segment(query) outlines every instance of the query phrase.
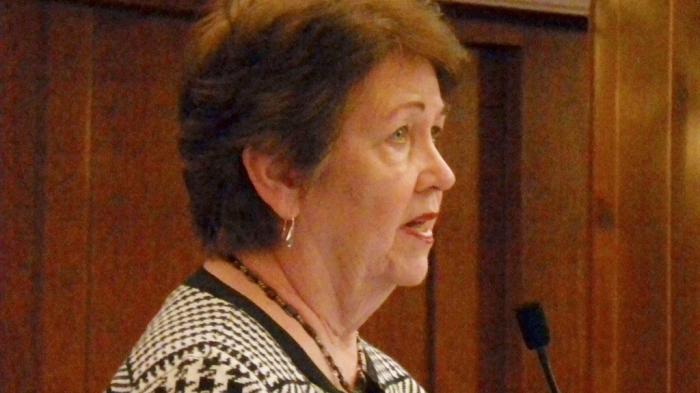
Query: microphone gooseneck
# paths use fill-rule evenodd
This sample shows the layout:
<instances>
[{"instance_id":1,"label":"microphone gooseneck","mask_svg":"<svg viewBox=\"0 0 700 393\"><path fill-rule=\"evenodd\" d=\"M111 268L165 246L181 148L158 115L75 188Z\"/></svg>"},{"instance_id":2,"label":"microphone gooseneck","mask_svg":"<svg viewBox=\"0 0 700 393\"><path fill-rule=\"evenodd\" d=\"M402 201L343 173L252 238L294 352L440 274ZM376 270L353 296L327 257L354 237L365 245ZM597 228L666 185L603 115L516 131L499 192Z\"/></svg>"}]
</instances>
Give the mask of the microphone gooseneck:
<instances>
[{"instance_id":1,"label":"microphone gooseneck","mask_svg":"<svg viewBox=\"0 0 700 393\"><path fill-rule=\"evenodd\" d=\"M547 354L546 349L550 341L550 336L543 308L539 303L528 303L521 306L516 309L516 315L523 338L528 349L536 351L551 393L561 393L555 380Z\"/></svg>"}]
</instances>

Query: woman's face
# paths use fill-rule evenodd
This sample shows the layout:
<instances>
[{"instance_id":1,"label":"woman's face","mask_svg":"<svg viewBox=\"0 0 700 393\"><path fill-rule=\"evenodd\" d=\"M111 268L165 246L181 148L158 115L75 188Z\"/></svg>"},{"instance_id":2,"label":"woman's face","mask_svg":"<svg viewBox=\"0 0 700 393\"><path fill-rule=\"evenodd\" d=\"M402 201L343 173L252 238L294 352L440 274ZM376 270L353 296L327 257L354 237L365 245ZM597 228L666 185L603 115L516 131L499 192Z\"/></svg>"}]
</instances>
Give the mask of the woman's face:
<instances>
[{"instance_id":1,"label":"woman's face","mask_svg":"<svg viewBox=\"0 0 700 393\"><path fill-rule=\"evenodd\" d=\"M433 67L425 59L394 54L390 56L373 68L364 81L351 91L341 125L339 137L308 187L302 201L298 224L299 241L313 248L315 254L339 272L342 279L373 280L377 285L416 285L424 279L428 266L427 258L434 241L432 231L440 208L443 192L454 184L455 176L434 145L444 123L445 108Z\"/></svg>"}]
</instances>

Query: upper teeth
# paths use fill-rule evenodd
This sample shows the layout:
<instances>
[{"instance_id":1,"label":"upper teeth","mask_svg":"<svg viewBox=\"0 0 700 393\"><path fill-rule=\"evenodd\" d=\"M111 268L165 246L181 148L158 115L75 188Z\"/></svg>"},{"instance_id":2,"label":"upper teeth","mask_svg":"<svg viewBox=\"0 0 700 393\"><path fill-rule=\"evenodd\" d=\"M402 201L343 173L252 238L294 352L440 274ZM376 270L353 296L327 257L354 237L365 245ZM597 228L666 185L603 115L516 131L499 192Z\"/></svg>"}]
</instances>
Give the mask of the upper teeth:
<instances>
[{"instance_id":1,"label":"upper teeth","mask_svg":"<svg viewBox=\"0 0 700 393\"><path fill-rule=\"evenodd\" d=\"M411 223L410 226L416 229L423 230L430 230L430 225L425 221L418 221Z\"/></svg>"},{"instance_id":2,"label":"upper teeth","mask_svg":"<svg viewBox=\"0 0 700 393\"><path fill-rule=\"evenodd\" d=\"M418 232L422 235L427 236L432 236L432 230L429 228L416 228L417 232Z\"/></svg>"}]
</instances>

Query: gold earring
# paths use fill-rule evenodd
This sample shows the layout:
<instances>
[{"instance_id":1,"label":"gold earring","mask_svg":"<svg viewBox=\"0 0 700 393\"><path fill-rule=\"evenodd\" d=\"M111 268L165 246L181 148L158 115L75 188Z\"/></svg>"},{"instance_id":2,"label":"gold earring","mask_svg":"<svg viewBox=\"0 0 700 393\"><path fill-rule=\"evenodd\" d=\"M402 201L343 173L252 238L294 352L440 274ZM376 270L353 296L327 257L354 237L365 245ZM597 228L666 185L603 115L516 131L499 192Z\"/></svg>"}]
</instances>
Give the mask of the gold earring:
<instances>
[{"instance_id":1,"label":"gold earring","mask_svg":"<svg viewBox=\"0 0 700 393\"><path fill-rule=\"evenodd\" d=\"M293 217L290 223L290 220L285 219L282 232L282 236L287 247L291 248L293 244L293 237L295 225L295 217Z\"/></svg>"}]
</instances>

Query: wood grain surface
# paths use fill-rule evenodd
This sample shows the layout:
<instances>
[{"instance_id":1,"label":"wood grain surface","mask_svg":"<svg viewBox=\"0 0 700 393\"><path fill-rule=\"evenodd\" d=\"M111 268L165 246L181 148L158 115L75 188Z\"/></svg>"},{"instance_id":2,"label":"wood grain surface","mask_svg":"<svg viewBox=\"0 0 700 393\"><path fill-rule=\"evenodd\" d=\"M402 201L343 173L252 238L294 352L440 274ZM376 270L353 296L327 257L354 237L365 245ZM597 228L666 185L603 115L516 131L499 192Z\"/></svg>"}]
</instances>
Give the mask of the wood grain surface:
<instances>
[{"instance_id":1,"label":"wood grain surface","mask_svg":"<svg viewBox=\"0 0 700 393\"><path fill-rule=\"evenodd\" d=\"M40 356L40 313L39 300L42 296L41 270L43 205L42 167L44 142L41 130L43 87L41 82L45 72L45 62L42 26L41 6L36 1L6 3L0 4L0 59L13 59L9 61L0 61L0 157L0 344L0 390L21 392L37 390L42 366Z\"/></svg>"},{"instance_id":2,"label":"wood grain surface","mask_svg":"<svg viewBox=\"0 0 700 393\"><path fill-rule=\"evenodd\" d=\"M397 358L434 392L528 392L545 390L535 356L523 348L511 309L525 300L543 301L554 336L550 354L563 392L694 392L700 391L700 249L697 245L700 223L700 152L697 133L700 122L699 6L695 0L641 1L597 0L589 33L578 25L527 15L470 14L456 6L447 10L462 40L475 56L458 94L441 147L459 180L445 199L429 283L396 293L362 331L373 342ZM191 230L175 143L178 130L175 110L185 33L202 3L175 0L29 1L0 4L0 59L0 115L0 392L101 391L168 292L201 263L202 256Z\"/></svg>"},{"instance_id":3,"label":"wood grain surface","mask_svg":"<svg viewBox=\"0 0 700 393\"><path fill-rule=\"evenodd\" d=\"M670 392L686 393L700 391L700 314L700 236L700 40L700 4L691 0L676 0L671 15L673 21L671 62L672 72L670 76L672 85L671 110L671 213L671 253L669 262L671 294L671 353L669 366L671 370Z\"/></svg>"}]
</instances>

